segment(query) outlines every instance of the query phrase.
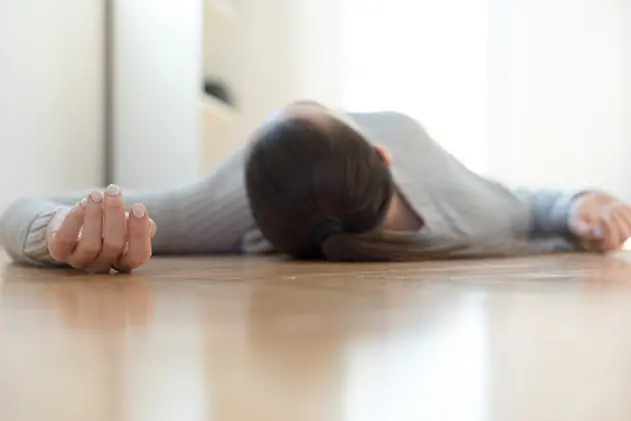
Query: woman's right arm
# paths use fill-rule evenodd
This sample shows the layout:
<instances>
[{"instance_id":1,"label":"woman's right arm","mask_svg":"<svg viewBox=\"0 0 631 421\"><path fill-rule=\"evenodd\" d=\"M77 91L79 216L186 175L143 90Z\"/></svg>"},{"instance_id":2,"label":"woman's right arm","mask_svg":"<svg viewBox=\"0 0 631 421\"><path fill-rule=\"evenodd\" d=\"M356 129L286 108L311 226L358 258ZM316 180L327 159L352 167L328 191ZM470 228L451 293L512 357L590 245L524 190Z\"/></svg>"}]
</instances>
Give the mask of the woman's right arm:
<instances>
[{"instance_id":1,"label":"woman's right arm","mask_svg":"<svg viewBox=\"0 0 631 421\"><path fill-rule=\"evenodd\" d=\"M123 196L127 209L135 203L143 203L158 228L152 243L154 254L176 254L240 252L243 235L254 226L244 187L244 152L240 151L206 179L182 188L151 192L133 193L123 191ZM68 212L70 208L91 192L85 191L59 197L21 199L12 204L0 218L0 243L15 261L45 266L58 264L50 257L46 236L48 224L58 215Z\"/></svg>"}]
</instances>

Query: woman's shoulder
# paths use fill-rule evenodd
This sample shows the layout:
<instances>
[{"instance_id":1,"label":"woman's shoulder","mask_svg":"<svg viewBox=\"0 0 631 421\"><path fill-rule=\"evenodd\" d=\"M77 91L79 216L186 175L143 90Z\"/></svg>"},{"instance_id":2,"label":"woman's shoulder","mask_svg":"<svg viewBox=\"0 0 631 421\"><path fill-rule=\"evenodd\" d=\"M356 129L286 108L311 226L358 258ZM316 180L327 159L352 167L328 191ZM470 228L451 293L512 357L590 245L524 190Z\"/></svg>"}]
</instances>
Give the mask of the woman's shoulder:
<instances>
[{"instance_id":1,"label":"woman's shoulder","mask_svg":"<svg viewBox=\"0 0 631 421\"><path fill-rule=\"evenodd\" d=\"M437 149L438 145L434 142L421 123L411 116L401 112L395 111L375 111L373 112L364 112L358 113L352 112L346 113L357 125L370 142L387 148L391 154L396 155L400 153L407 154L413 151L422 152Z\"/></svg>"}]
</instances>

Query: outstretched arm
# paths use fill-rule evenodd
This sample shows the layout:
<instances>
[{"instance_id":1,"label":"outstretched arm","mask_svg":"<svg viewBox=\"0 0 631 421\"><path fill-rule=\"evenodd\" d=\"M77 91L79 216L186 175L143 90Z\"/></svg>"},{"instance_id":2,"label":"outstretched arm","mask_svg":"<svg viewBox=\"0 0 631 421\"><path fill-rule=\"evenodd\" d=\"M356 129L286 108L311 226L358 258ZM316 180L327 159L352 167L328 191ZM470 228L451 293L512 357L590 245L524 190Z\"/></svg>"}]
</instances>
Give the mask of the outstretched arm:
<instances>
[{"instance_id":1,"label":"outstretched arm","mask_svg":"<svg viewBox=\"0 0 631 421\"><path fill-rule=\"evenodd\" d=\"M123 192L125 203L128 208L135 203L143 203L158 227L156 236L153 241L154 254L223 253L240 251L240 241L243 235L253 224L246 197L243 180L243 152L238 152L212 175L197 183L183 188L152 192L136 193ZM41 265L55 264L49 253L46 237L47 227L51 220L61 213L66 212L91 191L84 191L59 197L22 199L12 204L0 218L0 242L15 261Z\"/></svg>"},{"instance_id":2,"label":"outstretched arm","mask_svg":"<svg viewBox=\"0 0 631 421\"><path fill-rule=\"evenodd\" d=\"M559 236L565 238L577 249L606 252L619 250L631 236L631 206L602 191L596 190L586 190L571 193L546 190L523 190L515 193L530 204L532 217L531 232L533 238L540 238Z\"/></svg>"}]
</instances>

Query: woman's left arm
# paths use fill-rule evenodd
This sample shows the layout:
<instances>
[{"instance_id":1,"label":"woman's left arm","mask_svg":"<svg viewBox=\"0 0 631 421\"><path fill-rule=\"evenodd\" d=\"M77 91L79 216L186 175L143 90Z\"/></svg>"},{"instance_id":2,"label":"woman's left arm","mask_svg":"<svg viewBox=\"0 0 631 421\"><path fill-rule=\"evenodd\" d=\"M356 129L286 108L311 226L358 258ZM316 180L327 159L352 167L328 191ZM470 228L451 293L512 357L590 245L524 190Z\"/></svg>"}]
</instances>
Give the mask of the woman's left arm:
<instances>
[{"instance_id":1,"label":"woman's left arm","mask_svg":"<svg viewBox=\"0 0 631 421\"><path fill-rule=\"evenodd\" d=\"M529 204L531 211L531 235L535 238L555 236L561 236L570 240L577 248L603 252L619 250L631 236L631 206L605 192L596 190L584 190L576 192L567 192L548 190L519 190L514 192Z\"/></svg>"}]
</instances>

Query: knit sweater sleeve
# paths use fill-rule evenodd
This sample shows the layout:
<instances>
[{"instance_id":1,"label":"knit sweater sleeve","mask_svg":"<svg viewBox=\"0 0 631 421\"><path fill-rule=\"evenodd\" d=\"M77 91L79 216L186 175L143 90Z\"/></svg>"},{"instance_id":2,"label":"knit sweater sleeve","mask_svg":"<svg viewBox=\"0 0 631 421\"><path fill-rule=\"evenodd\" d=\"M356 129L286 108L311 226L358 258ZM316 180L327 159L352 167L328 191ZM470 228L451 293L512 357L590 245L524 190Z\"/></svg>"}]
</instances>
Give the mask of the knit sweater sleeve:
<instances>
[{"instance_id":1,"label":"knit sweater sleeve","mask_svg":"<svg viewBox=\"0 0 631 421\"><path fill-rule=\"evenodd\" d=\"M530 232L533 237L539 237L560 236L573 239L575 234L571 232L569 224L572 212L581 197L588 192L588 190L566 191L543 189L532 189L521 188L512 190L515 195L529 205L531 216L531 221Z\"/></svg>"},{"instance_id":2,"label":"knit sweater sleeve","mask_svg":"<svg viewBox=\"0 0 631 421\"><path fill-rule=\"evenodd\" d=\"M182 188L144 192L127 192L123 189L125 203L128 208L135 203L144 203L158 228L153 244L154 254L229 253L242 251L242 239L254 226L245 192L243 171L244 152L240 151L208 177L201 181ZM55 264L48 252L46 240L46 228L50 220L60 212L66 211L91 191L87 190L58 197L21 199L9 206L0 218L0 243L15 261L39 265Z\"/></svg>"}]
</instances>

